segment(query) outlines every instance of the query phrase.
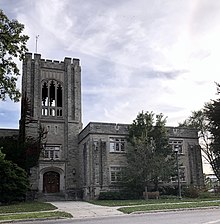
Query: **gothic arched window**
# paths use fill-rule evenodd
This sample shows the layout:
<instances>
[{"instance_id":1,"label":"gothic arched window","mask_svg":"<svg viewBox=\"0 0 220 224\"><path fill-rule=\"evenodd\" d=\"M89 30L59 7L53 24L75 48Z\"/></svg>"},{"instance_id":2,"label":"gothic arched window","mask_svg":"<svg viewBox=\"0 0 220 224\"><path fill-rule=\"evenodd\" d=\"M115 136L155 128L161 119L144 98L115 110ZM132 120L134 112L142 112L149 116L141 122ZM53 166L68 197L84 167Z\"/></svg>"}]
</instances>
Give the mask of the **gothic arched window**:
<instances>
[{"instance_id":1,"label":"gothic arched window","mask_svg":"<svg viewBox=\"0 0 220 224\"><path fill-rule=\"evenodd\" d=\"M63 104L63 92L62 85L58 82L54 80L46 80L48 81L43 81L42 86L42 116L62 117L63 115L63 108L62 110Z\"/></svg>"}]
</instances>

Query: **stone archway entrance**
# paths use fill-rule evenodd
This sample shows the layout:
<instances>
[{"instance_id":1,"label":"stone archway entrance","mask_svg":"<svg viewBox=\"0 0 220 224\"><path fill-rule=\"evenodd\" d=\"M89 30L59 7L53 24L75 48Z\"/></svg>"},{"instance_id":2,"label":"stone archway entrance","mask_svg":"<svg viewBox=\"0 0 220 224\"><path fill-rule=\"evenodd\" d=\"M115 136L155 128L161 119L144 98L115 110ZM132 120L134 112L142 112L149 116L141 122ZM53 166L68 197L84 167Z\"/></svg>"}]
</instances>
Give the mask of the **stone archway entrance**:
<instances>
[{"instance_id":1,"label":"stone archway entrance","mask_svg":"<svg viewBox=\"0 0 220 224\"><path fill-rule=\"evenodd\" d=\"M51 171L44 173L43 178L43 192L48 193L56 193L60 191L60 174L56 172L52 171Z\"/></svg>"}]
</instances>

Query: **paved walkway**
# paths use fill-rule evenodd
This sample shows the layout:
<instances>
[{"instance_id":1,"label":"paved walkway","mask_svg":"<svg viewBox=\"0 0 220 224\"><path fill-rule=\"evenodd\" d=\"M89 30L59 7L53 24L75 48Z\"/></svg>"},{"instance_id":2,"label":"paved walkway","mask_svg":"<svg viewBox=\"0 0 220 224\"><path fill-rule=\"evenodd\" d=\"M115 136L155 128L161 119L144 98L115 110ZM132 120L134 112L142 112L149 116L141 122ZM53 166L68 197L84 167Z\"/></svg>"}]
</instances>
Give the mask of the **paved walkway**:
<instances>
[{"instance_id":1,"label":"paved walkway","mask_svg":"<svg viewBox=\"0 0 220 224\"><path fill-rule=\"evenodd\" d=\"M57 207L59 211L64 211L69 213L73 215L73 218L78 219L87 218L104 217L109 216L124 215L123 213L117 210L117 207L100 206L98 205L91 204L87 202L77 201L59 201L55 202L49 202L52 204Z\"/></svg>"}]
</instances>

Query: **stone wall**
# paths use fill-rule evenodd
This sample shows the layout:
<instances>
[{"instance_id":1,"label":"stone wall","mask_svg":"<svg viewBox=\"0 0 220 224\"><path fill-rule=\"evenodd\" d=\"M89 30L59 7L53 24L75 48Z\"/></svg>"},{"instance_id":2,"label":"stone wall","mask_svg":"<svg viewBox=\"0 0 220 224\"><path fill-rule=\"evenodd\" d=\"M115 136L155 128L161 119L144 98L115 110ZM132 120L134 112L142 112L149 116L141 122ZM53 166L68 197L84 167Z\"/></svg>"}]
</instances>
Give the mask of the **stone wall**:
<instances>
[{"instance_id":1,"label":"stone wall","mask_svg":"<svg viewBox=\"0 0 220 224\"><path fill-rule=\"evenodd\" d=\"M18 136L19 134L19 130L17 129L0 129L0 137L7 137Z\"/></svg>"},{"instance_id":2,"label":"stone wall","mask_svg":"<svg viewBox=\"0 0 220 224\"><path fill-rule=\"evenodd\" d=\"M117 190L118 188L117 184L112 184L110 181L110 166L126 166L126 154L123 152L110 152L109 144L109 138L114 136L127 137L129 125L125 124L91 122L79 134L80 161L82 161L80 166L81 178L81 185L84 190L84 199L89 200L87 199L97 198L101 191ZM182 183L185 185L190 185L203 186L203 173L202 166L201 151L198 142L198 135L195 129L167 127L169 138L173 140L181 140L183 143L183 152L179 156L181 166L186 167L186 181Z\"/></svg>"},{"instance_id":3,"label":"stone wall","mask_svg":"<svg viewBox=\"0 0 220 224\"><path fill-rule=\"evenodd\" d=\"M47 132L47 136L44 143L45 147L56 145L60 146L60 156L59 160L52 161L53 163L53 167L50 166L51 162L44 161L43 156L39 162L39 166L33 169L31 180L35 189L38 184L38 188L41 192L44 172L57 170L61 178L60 189L68 196L69 192L73 193L74 190L79 188L78 178L79 174L78 158L79 154L78 141L78 135L82 128L81 117L81 70L79 60L74 58L65 58L64 61L56 61L41 59L41 54L34 54L33 59L31 53L27 53L23 63L22 95L27 97L30 102L31 112L31 121L26 128L26 134L30 136L36 137L40 126L44 128ZM47 115L42 114L42 88L43 82L47 82L51 80L61 83L62 87L62 116L47 114ZM55 107L55 114L57 111Z\"/></svg>"},{"instance_id":4,"label":"stone wall","mask_svg":"<svg viewBox=\"0 0 220 224\"><path fill-rule=\"evenodd\" d=\"M171 138L177 138L179 137L185 139L198 139L198 131L194 129L179 127L167 127L168 135Z\"/></svg>"}]
</instances>

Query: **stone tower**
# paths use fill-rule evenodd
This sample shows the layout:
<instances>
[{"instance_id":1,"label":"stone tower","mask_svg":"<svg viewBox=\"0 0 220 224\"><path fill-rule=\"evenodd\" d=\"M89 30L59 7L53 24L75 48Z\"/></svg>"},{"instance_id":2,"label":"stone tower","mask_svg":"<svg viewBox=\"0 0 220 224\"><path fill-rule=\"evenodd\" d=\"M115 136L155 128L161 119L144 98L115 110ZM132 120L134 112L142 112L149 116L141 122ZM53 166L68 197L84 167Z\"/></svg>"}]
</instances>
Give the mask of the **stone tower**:
<instances>
[{"instance_id":1,"label":"stone tower","mask_svg":"<svg viewBox=\"0 0 220 224\"><path fill-rule=\"evenodd\" d=\"M47 132L43 153L40 158L38 166L31 169L31 178L32 190L36 190L40 195L53 193L62 194L69 198L76 198L80 192L79 179L79 168L78 135L82 128L81 117L81 69L78 59L65 58L63 62L41 59L41 54L34 54L33 59L31 53L26 53L23 65L22 92L22 97L26 96L29 102L31 115L30 122L26 125L25 132L27 136L37 136L39 127L43 127Z\"/></svg>"}]
</instances>

